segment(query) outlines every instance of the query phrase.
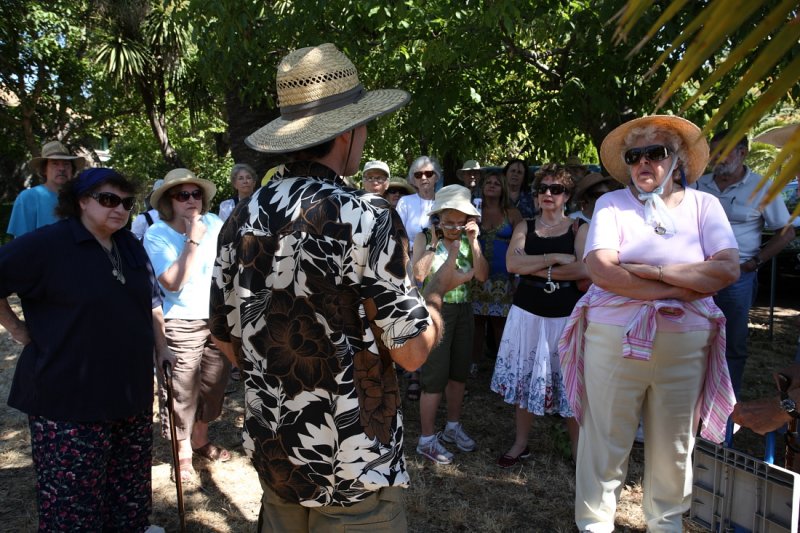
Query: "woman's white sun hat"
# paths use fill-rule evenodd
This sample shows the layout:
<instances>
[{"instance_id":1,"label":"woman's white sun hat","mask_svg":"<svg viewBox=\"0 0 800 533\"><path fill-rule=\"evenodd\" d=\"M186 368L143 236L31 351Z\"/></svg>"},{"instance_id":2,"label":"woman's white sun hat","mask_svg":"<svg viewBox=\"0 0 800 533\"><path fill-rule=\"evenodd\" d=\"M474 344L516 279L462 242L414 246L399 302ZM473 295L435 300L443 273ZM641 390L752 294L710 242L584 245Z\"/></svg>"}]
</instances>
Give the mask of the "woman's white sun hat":
<instances>
[{"instance_id":1,"label":"woman's white sun hat","mask_svg":"<svg viewBox=\"0 0 800 533\"><path fill-rule=\"evenodd\" d=\"M469 189L461 185L454 184L443 187L435 194L434 202L428 215L432 215L448 209L453 209L463 213L469 216L480 217L481 213L476 209L471 200L471 193Z\"/></svg>"},{"instance_id":2,"label":"woman's white sun hat","mask_svg":"<svg viewBox=\"0 0 800 533\"><path fill-rule=\"evenodd\" d=\"M267 153L283 153L292 152L318 145L403 106L409 101L410 95L405 91L397 89L366 91L359 81L357 70L351 61L331 43L299 49L286 55L279 65L276 79L278 102L281 116L261 128L246 138L245 143L252 149Z\"/></svg>"}]
</instances>

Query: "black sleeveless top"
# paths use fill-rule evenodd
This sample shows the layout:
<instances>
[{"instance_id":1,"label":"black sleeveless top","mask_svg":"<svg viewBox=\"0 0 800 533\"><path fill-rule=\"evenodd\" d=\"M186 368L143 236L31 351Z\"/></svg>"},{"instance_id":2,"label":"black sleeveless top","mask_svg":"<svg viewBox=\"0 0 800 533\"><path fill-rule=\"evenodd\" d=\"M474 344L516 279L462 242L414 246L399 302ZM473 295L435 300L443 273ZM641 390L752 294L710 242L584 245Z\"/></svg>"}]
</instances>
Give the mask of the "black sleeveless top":
<instances>
[{"instance_id":1,"label":"black sleeveless top","mask_svg":"<svg viewBox=\"0 0 800 533\"><path fill-rule=\"evenodd\" d=\"M570 281L568 286L563 286L549 294L544 291L545 278L529 275L522 275L514 297L513 304L531 313L544 317L564 317L569 315L582 294L574 281ZM575 254L575 229L585 221L571 225L565 234L552 237L541 237L535 233L535 220L531 219L527 221L527 232L524 250L527 255L537 255L554 253ZM564 283L563 281L553 280L557 283Z\"/></svg>"}]
</instances>

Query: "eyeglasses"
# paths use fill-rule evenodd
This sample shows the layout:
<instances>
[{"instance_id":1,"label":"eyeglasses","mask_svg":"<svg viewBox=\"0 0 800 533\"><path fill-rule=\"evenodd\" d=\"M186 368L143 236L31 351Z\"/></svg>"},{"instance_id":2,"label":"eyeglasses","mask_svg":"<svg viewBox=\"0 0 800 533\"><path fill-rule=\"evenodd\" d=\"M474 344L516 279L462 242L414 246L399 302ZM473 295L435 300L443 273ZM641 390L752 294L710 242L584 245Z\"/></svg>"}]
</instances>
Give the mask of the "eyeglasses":
<instances>
[{"instance_id":1,"label":"eyeglasses","mask_svg":"<svg viewBox=\"0 0 800 533\"><path fill-rule=\"evenodd\" d=\"M431 178L437 175L435 171L429 170L425 171L417 171L413 173L413 175L415 179L420 179L424 176L428 178Z\"/></svg>"},{"instance_id":2,"label":"eyeglasses","mask_svg":"<svg viewBox=\"0 0 800 533\"><path fill-rule=\"evenodd\" d=\"M364 181L368 181L372 182L381 183L385 182L388 178L385 176L380 175L376 176L366 176L364 177Z\"/></svg>"},{"instance_id":3,"label":"eyeglasses","mask_svg":"<svg viewBox=\"0 0 800 533\"><path fill-rule=\"evenodd\" d=\"M180 191L175 193L171 195L171 198L176 200L180 202L187 202L191 198L198 200L203 200L203 191L200 189L196 189L190 192L188 191Z\"/></svg>"},{"instance_id":4,"label":"eyeglasses","mask_svg":"<svg viewBox=\"0 0 800 533\"><path fill-rule=\"evenodd\" d=\"M669 157L671 152L670 149L663 145L650 145L643 147L631 148L624 153L624 160L627 165L633 165L639 162L643 155L645 157L650 161L661 161Z\"/></svg>"},{"instance_id":5,"label":"eyeglasses","mask_svg":"<svg viewBox=\"0 0 800 533\"><path fill-rule=\"evenodd\" d=\"M549 190L552 195L557 195L565 193L567 189L564 185L556 183L557 184L540 184L536 190L537 194L544 195Z\"/></svg>"},{"instance_id":6,"label":"eyeglasses","mask_svg":"<svg viewBox=\"0 0 800 533\"><path fill-rule=\"evenodd\" d=\"M438 227L444 230L455 231L463 231L466 227L466 225L454 225L438 224Z\"/></svg>"},{"instance_id":7,"label":"eyeglasses","mask_svg":"<svg viewBox=\"0 0 800 533\"><path fill-rule=\"evenodd\" d=\"M94 199L103 207L108 208L115 208L121 204L126 211L132 211L136 201L135 197L131 196L123 198L113 193L107 192L102 192L98 193L96 192L89 195Z\"/></svg>"},{"instance_id":8,"label":"eyeglasses","mask_svg":"<svg viewBox=\"0 0 800 533\"><path fill-rule=\"evenodd\" d=\"M386 194L403 194L404 191L401 189L388 189L386 192Z\"/></svg>"}]
</instances>

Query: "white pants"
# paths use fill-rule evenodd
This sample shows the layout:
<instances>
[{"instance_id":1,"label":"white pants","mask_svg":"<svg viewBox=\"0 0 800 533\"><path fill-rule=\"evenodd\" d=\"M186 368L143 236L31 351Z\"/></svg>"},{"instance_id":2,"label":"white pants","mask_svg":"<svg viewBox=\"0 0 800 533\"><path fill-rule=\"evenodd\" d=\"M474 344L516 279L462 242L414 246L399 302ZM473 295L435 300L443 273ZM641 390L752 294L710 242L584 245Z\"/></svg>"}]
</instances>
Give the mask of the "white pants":
<instances>
[{"instance_id":1,"label":"white pants","mask_svg":"<svg viewBox=\"0 0 800 533\"><path fill-rule=\"evenodd\" d=\"M692 471L691 457L698 421L696 406L704 382L711 331L699 331L680 333L657 333L650 361L622 358L622 327L590 323L585 332L585 387L584 410L577 456L575 517L579 531L613 532L616 506L626 477L629 457L640 417L644 419L645 441L645 459L643 483L643 508L649 532L682 532L682 515L690 506Z\"/></svg>"}]
</instances>

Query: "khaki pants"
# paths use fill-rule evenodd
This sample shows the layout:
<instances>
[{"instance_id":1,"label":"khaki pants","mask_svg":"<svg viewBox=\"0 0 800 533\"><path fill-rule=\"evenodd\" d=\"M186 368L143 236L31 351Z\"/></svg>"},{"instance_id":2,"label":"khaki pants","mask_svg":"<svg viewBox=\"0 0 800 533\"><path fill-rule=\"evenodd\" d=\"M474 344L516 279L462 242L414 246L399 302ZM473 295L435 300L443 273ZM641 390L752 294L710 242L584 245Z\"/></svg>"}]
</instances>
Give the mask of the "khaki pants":
<instances>
[{"instance_id":1,"label":"khaki pants","mask_svg":"<svg viewBox=\"0 0 800 533\"><path fill-rule=\"evenodd\" d=\"M575 517L578 530L607 533L613 532L616 507L626 476L629 456L640 417L644 417L645 457L643 483L643 508L649 532L682 532L682 515L690 505L692 469L691 458L698 421L695 409L704 381L711 330L680 333L657 333L650 361L644 361L622 358L622 344L623 327L589 323L585 335L585 386L584 411L577 456Z\"/></svg>"},{"instance_id":2,"label":"khaki pants","mask_svg":"<svg viewBox=\"0 0 800 533\"><path fill-rule=\"evenodd\" d=\"M408 530L402 491L401 487L387 487L375 492L365 500L348 507L336 506L307 507L285 501L268 487L263 480L259 478L263 489L262 504L259 516L258 533L340 533L371 532L404 533Z\"/></svg>"}]
</instances>

